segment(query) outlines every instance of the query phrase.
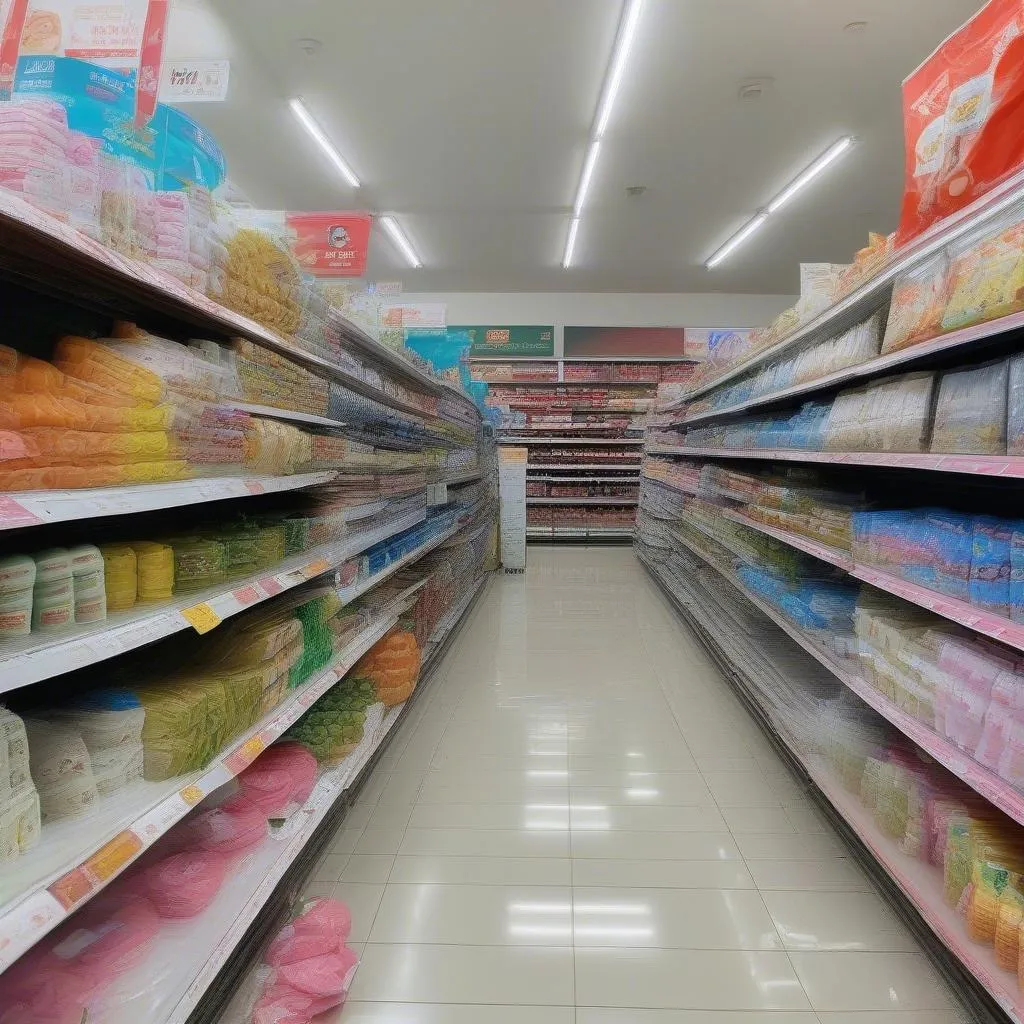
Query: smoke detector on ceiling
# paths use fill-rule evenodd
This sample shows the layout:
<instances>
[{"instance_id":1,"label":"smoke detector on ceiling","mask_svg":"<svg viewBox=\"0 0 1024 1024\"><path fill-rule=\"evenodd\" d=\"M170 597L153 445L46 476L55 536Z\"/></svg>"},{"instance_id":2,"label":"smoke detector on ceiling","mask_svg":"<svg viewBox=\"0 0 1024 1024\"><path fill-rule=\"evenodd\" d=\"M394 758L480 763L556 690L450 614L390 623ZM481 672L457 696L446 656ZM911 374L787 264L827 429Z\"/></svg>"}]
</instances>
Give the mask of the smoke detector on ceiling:
<instances>
[{"instance_id":1,"label":"smoke detector on ceiling","mask_svg":"<svg viewBox=\"0 0 1024 1024\"><path fill-rule=\"evenodd\" d=\"M743 80L740 84L738 91L738 97L742 100L747 100L751 101L761 99L772 87L774 80L770 77L758 77Z\"/></svg>"},{"instance_id":2,"label":"smoke detector on ceiling","mask_svg":"<svg viewBox=\"0 0 1024 1024\"><path fill-rule=\"evenodd\" d=\"M868 21L854 21L845 25L843 29L844 33L853 34L860 34L866 31L868 27Z\"/></svg>"},{"instance_id":3,"label":"smoke detector on ceiling","mask_svg":"<svg viewBox=\"0 0 1024 1024\"><path fill-rule=\"evenodd\" d=\"M647 190L647 186L639 185L632 186L627 186L626 191L627 195L632 198L637 198L643 195Z\"/></svg>"},{"instance_id":4,"label":"smoke detector on ceiling","mask_svg":"<svg viewBox=\"0 0 1024 1024\"><path fill-rule=\"evenodd\" d=\"M301 38L296 41L296 45L306 56L311 57L316 55L322 48L323 43L319 40L311 38Z\"/></svg>"}]
</instances>

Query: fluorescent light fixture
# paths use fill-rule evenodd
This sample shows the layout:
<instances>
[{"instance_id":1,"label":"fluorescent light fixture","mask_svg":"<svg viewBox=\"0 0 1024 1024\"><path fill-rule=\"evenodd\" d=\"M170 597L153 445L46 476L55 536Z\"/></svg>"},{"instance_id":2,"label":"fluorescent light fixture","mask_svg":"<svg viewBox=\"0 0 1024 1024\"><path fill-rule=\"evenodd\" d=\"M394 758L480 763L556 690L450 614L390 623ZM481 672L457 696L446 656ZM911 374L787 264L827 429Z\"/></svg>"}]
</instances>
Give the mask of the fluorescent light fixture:
<instances>
[{"instance_id":1,"label":"fluorescent light fixture","mask_svg":"<svg viewBox=\"0 0 1024 1024\"><path fill-rule=\"evenodd\" d=\"M295 116L328 157L351 187L360 188L360 181L351 168L338 151L317 122L312 116L300 98L294 98L289 101L290 108Z\"/></svg>"},{"instance_id":2,"label":"fluorescent light fixture","mask_svg":"<svg viewBox=\"0 0 1024 1024\"><path fill-rule=\"evenodd\" d=\"M763 226L770 216L776 213L853 146L856 140L851 136L846 136L839 139L801 173L708 259L705 264L707 269L713 269L723 262L727 257Z\"/></svg>"},{"instance_id":3,"label":"fluorescent light fixture","mask_svg":"<svg viewBox=\"0 0 1024 1024\"><path fill-rule=\"evenodd\" d=\"M643 0L627 0L620 23L619 31L608 72L602 91L595 123L594 136L599 139L605 132L622 79L639 20Z\"/></svg>"},{"instance_id":4,"label":"fluorescent light fixture","mask_svg":"<svg viewBox=\"0 0 1024 1024\"><path fill-rule=\"evenodd\" d=\"M424 265L417 255L410 242L397 222L392 216L380 216L379 221L412 268L420 268Z\"/></svg>"},{"instance_id":5,"label":"fluorescent light fixture","mask_svg":"<svg viewBox=\"0 0 1024 1024\"><path fill-rule=\"evenodd\" d=\"M573 219L579 219L589 190L600 149L601 138L594 138L589 145L579 183L573 209Z\"/></svg>"},{"instance_id":6,"label":"fluorescent light fixture","mask_svg":"<svg viewBox=\"0 0 1024 1024\"><path fill-rule=\"evenodd\" d=\"M706 263L707 269L712 269L722 262L745 241L764 225L768 218L768 213L760 213L751 220L738 232L729 239Z\"/></svg>"},{"instance_id":7,"label":"fluorescent light fixture","mask_svg":"<svg viewBox=\"0 0 1024 1024\"><path fill-rule=\"evenodd\" d=\"M624 0L615 42L605 77L590 135L590 139L575 197L562 264L563 268L568 269L572 264L579 222L596 166L603 137L611 117L616 97L624 75L627 60L635 35L644 0Z\"/></svg>"},{"instance_id":8,"label":"fluorescent light fixture","mask_svg":"<svg viewBox=\"0 0 1024 1024\"><path fill-rule=\"evenodd\" d=\"M573 217L570 223L562 265L566 270L571 265L574 253L579 225L579 217Z\"/></svg>"},{"instance_id":9,"label":"fluorescent light fixture","mask_svg":"<svg viewBox=\"0 0 1024 1024\"><path fill-rule=\"evenodd\" d=\"M768 204L768 214L774 214L800 191L816 178L830 165L851 147L854 141L852 137L847 136L840 139L806 169L781 193Z\"/></svg>"}]
</instances>

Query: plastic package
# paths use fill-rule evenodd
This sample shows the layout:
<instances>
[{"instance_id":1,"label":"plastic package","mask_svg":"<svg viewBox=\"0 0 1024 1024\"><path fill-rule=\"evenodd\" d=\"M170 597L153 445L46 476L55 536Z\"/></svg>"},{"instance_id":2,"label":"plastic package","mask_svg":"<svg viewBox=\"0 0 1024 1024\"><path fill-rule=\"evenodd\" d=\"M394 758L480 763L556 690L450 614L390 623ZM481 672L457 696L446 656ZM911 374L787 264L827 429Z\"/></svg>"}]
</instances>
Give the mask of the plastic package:
<instances>
[{"instance_id":1,"label":"plastic package","mask_svg":"<svg viewBox=\"0 0 1024 1024\"><path fill-rule=\"evenodd\" d=\"M143 874L146 895L162 918L187 919L197 916L210 904L224 882L230 862L223 854L206 850L195 850L170 855L147 868Z\"/></svg>"},{"instance_id":2,"label":"plastic package","mask_svg":"<svg viewBox=\"0 0 1024 1024\"><path fill-rule=\"evenodd\" d=\"M895 283L885 334L881 350L884 355L933 338L942 332L942 320L949 294L949 266L947 254L943 251L919 266L902 274Z\"/></svg>"},{"instance_id":3,"label":"plastic package","mask_svg":"<svg viewBox=\"0 0 1024 1024\"><path fill-rule=\"evenodd\" d=\"M80 733L76 730L37 719L26 719L25 723L31 760L32 779L38 792L43 823L79 815L89 810L96 802L98 794L87 747Z\"/></svg>"},{"instance_id":4,"label":"plastic package","mask_svg":"<svg viewBox=\"0 0 1024 1024\"><path fill-rule=\"evenodd\" d=\"M1010 574L1012 526L1009 521L986 516L977 516L974 521L972 554L969 593L971 603L1002 616L1010 617Z\"/></svg>"},{"instance_id":5,"label":"plastic package","mask_svg":"<svg viewBox=\"0 0 1024 1024\"><path fill-rule=\"evenodd\" d=\"M75 622L75 598L70 553L65 548L53 548L34 555L37 569L32 604L32 631L52 632L65 629Z\"/></svg>"},{"instance_id":6,"label":"plastic package","mask_svg":"<svg viewBox=\"0 0 1024 1024\"><path fill-rule=\"evenodd\" d=\"M69 551L73 580L74 610L74 620L76 624L88 623L105 620L107 611L106 603L104 561L101 551L93 545L83 544L73 548Z\"/></svg>"},{"instance_id":7,"label":"plastic package","mask_svg":"<svg viewBox=\"0 0 1024 1024\"><path fill-rule=\"evenodd\" d=\"M108 612L125 610L134 607L138 593L138 567L136 551L128 544L107 544L100 547L104 562L106 604Z\"/></svg>"},{"instance_id":8,"label":"plastic package","mask_svg":"<svg viewBox=\"0 0 1024 1024\"><path fill-rule=\"evenodd\" d=\"M137 562L137 598L140 603L169 600L174 592L174 552L170 545L150 541L132 542L131 547L135 553Z\"/></svg>"},{"instance_id":9,"label":"plastic package","mask_svg":"<svg viewBox=\"0 0 1024 1024\"><path fill-rule=\"evenodd\" d=\"M24 555L16 555L0 559L0 639L13 639L30 635L32 622L33 596L37 571L34 559Z\"/></svg>"},{"instance_id":10,"label":"plastic package","mask_svg":"<svg viewBox=\"0 0 1024 1024\"><path fill-rule=\"evenodd\" d=\"M942 321L944 330L954 330L1005 316L1024 308L1024 225L1017 210L1009 224L1005 220L994 228L987 227L981 236L976 235L955 248L950 267L950 297Z\"/></svg>"},{"instance_id":11,"label":"plastic package","mask_svg":"<svg viewBox=\"0 0 1024 1024\"><path fill-rule=\"evenodd\" d=\"M932 435L931 450L935 452L989 455L1000 455L1006 452L1007 395L1009 371L1005 359L979 367L949 372L942 375L937 398Z\"/></svg>"},{"instance_id":12,"label":"plastic package","mask_svg":"<svg viewBox=\"0 0 1024 1024\"><path fill-rule=\"evenodd\" d=\"M292 742L282 742L272 746L238 777L242 794L265 814L272 817L283 815L287 808L303 803L309 796L316 781L319 768L316 758L303 745Z\"/></svg>"}]
</instances>

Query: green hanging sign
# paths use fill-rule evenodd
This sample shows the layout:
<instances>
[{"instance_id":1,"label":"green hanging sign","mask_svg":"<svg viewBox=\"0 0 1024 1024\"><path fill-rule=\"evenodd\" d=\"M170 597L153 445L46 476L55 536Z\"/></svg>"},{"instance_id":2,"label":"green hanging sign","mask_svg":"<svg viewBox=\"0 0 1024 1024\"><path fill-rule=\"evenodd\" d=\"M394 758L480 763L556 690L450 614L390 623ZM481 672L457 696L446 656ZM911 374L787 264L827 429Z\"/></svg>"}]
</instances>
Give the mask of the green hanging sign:
<instances>
[{"instance_id":1,"label":"green hanging sign","mask_svg":"<svg viewBox=\"0 0 1024 1024\"><path fill-rule=\"evenodd\" d=\"M493 357L516 358L531 357L554 358L554 326L487 326L478 325L474 326L448 326L448 334L467 333L470 337L470 357Z\"/></svg>"}]
</instances>

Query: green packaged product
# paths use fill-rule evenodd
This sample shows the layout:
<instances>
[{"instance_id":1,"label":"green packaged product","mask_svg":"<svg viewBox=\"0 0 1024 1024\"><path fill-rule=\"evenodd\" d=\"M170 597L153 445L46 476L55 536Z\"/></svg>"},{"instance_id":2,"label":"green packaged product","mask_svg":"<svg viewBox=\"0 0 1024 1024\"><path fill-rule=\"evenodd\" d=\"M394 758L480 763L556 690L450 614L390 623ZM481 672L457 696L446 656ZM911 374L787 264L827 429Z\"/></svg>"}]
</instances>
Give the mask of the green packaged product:
<instances>
[{"instance_id":1,"label":"green packaged product","mask_svg":"<svg viewBox=\"0 0 1024 1024\"><path fill-rule=\"evenodd\" d=\"M172 539L170 543L174 551L174 576L176 593L192 593L225 582L228 577L227 568L227 555L225 545L217 540L209 538L185 537Z\"/></svg>"}]
</instances>

